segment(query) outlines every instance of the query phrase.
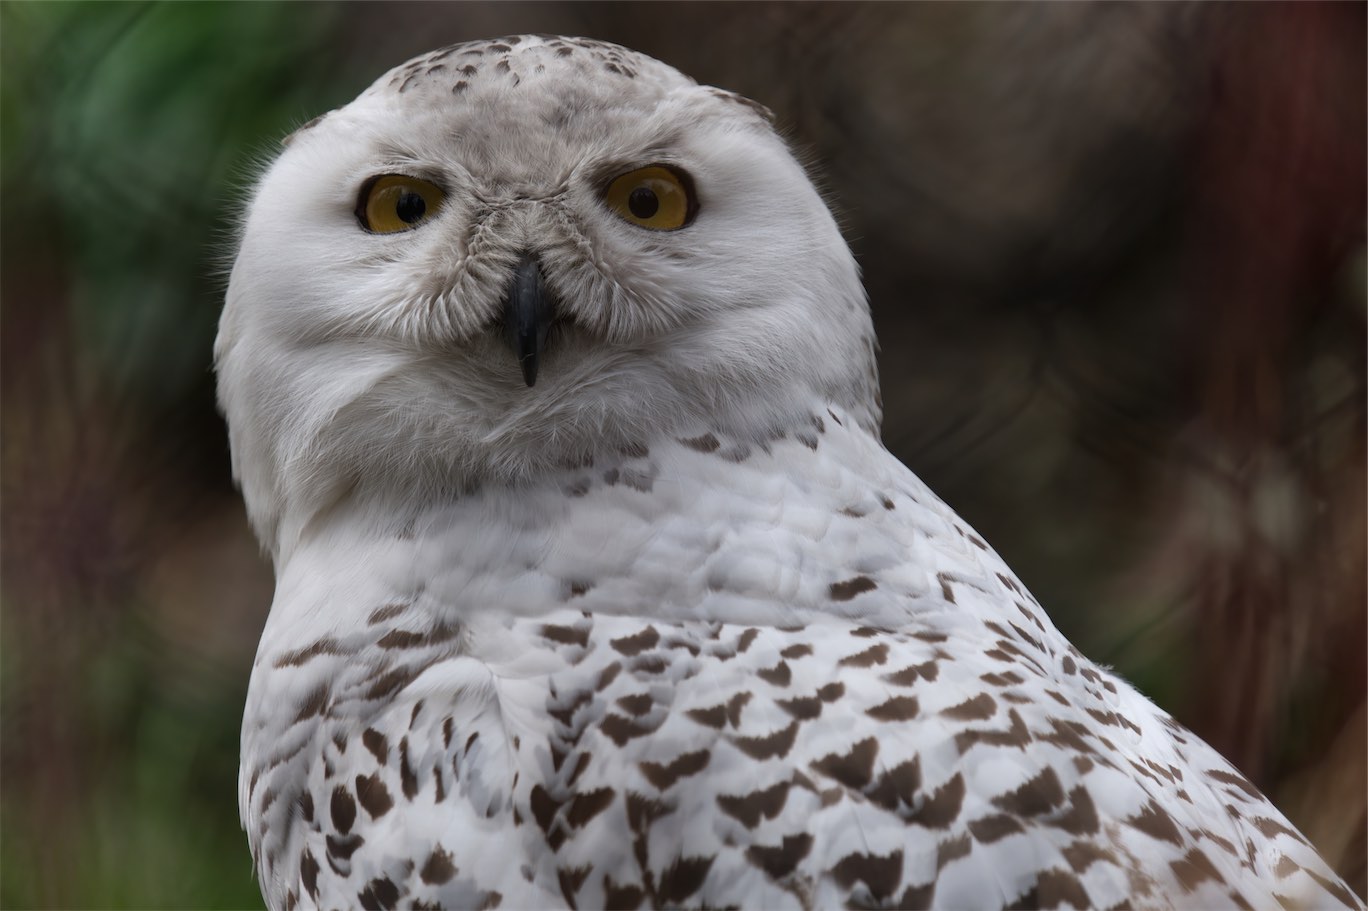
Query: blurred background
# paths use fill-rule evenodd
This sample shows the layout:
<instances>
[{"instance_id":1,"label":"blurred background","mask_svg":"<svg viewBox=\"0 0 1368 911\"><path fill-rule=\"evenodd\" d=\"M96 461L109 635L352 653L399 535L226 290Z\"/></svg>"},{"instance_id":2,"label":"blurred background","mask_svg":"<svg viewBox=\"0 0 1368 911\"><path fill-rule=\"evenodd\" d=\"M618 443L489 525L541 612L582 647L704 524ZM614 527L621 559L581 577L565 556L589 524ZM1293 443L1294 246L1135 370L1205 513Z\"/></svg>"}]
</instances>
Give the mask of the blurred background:
<instances>
[{"instance_id":1,"label":"blurred background","mask_svg":"<svg viewBox=\"0 0 1368 911\"><path fill-rule=\"evenodd\" d=\"M231 482L224 428L215 408L210 350L232 248L233 220L254 171L293 127L350 99L388 67L440 44L525 31L582 34L628 45L767 104L824 189L863 267L881 340L887 444L1002 552L1081 650L1116 669L1227 755L1277 801L1362 896L1365 889L1365 324L1365 4L963 4L34 4L0 4L0 332L3 575L0 604L0 904L7 908L260 908L236 806L237 733L248 673L273 586Z\"/></svg>"}]
</instances>

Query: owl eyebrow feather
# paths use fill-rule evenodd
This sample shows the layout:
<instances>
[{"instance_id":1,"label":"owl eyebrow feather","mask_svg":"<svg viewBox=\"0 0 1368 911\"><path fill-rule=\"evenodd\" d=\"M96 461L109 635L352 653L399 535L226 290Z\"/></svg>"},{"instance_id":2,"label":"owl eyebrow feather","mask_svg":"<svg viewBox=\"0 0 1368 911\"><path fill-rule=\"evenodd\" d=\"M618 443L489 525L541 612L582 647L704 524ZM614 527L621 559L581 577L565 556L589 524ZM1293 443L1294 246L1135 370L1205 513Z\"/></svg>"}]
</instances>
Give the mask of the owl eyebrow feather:
<instances>
[{"instance_id":1,"label":"owl eyebrow feather","mask_svg":"<svg viewBox=\"0 0 1368 911\"><path fill-rule=\"evenodd\" d=\"M281 139L281 148L288 148L300 134L315 127L327 117L331 112L328 112L314 117L297 127Z\"/></svg>"}]
</instances>

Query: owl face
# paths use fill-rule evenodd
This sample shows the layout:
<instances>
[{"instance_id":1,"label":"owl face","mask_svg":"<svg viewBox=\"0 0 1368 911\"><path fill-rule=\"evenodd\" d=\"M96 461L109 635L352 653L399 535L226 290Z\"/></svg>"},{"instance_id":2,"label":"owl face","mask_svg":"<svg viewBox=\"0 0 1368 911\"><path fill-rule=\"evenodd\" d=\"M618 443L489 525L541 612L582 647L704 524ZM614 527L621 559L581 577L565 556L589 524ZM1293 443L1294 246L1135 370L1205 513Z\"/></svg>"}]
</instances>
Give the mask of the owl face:
<instances>
[{"instance_id":1,"label":"owl face","mask_svg":"<svg viewBox=\"0 0 1368 911\"><path fill-rule=\"evenodd\" d=\"M704 423L739 436L765 434L806 416L823 397L877 421L872 375L872 334L856 267L826 207L758 106L626 49L584 40L524 37L456 46L417 58L383 76L355 101L298 130L256 187L247 215L216 348L222 404L230 425L235 465L259 533L274 542L283 514L306 514L359 490L407 490L420 497L494 481L511 483L619 447Z\"/></svg>"}]
</instances>

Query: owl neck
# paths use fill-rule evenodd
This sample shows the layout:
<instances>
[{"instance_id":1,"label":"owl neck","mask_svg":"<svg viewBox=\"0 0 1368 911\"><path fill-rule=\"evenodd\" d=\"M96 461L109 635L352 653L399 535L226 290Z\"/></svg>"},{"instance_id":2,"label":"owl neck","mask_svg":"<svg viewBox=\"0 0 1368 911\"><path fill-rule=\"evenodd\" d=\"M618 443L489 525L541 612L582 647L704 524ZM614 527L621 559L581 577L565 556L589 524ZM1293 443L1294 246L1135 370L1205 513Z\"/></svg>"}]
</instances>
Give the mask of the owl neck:
<instances>
[{"instance_id":1,"label":"owl neck","mask_svg":"<svg viewBox=\"0 0 1368 911\"><path fill-rule=\"evenodd\" d=\"M277 611L347 628L387 604L417 605L442 622L459 622L482 611L532 615L563 606L606 612L640 612L645 604L667 616L787 624L805 611L865 616L890 611L905 617L905 593L847 594L841 583L869 575L875 563L903 563L912 544L908 523L893 520L895 500L936 499L851 415L826 407L789 432L766 439L741 439L707 428L609 452L528 483L493 485L388 505L373 497L353 499L318 517L278 565Z\"/></svg>"}]
</instances>

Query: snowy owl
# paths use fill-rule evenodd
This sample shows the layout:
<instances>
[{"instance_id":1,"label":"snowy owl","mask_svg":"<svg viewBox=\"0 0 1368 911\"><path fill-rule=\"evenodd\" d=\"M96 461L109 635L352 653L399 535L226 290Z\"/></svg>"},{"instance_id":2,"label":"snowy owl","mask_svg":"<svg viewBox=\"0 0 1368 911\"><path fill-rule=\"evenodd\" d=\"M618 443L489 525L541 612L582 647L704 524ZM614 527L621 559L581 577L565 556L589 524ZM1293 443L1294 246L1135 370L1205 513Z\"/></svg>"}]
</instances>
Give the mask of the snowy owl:
<instances>
[{"instance_id":1,"label":"snowy owl","mask_svg":"<svg viewBox=\"0 0 1368 911\"><path fill-rule=\"evenodd\" d=\"M833 907L1363 907L1285 817L1220 756L1125 683L1075 650L993 550L881 445L874 333L856 265L825 205L759 105L624 48L584 39L522 36L447 47L398 66L349 104L298 129L253 192L216 345L220 400L229 424L234 466L253 526L273 559L278 585L253 669L242 733L240 807L262 889L270 908Z\"/></svg>"}]
</instances>

